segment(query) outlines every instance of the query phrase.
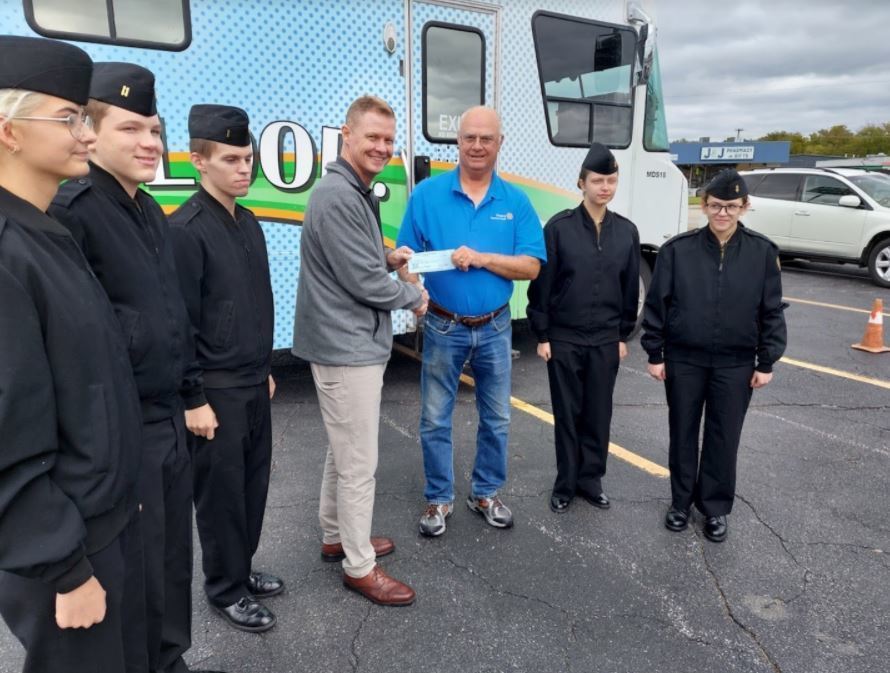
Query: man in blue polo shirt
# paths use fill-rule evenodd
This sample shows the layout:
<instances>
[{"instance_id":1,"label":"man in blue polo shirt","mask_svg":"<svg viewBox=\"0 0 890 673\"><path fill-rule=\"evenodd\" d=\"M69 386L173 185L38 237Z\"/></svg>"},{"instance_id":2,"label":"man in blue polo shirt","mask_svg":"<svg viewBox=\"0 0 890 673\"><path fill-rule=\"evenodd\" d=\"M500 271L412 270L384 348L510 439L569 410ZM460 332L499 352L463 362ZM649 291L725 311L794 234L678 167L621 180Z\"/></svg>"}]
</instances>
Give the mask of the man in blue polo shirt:
<instances>
[{"instance_id":1,"label":"man in blue polo shirt","mask_svg":"<svg viewBox=\"0 0 890 673\"><path fill-rule=\"evenodd\" d=\"M445 533L446 519L452 513L454 496L452 416L460 376L464 362L469 361L476 380L476 397L479 420L476 456L467 506L497 528L512 527L513 515L496 494L506 480L508 427L510 418L511 318L508 304L515 280L535 279L546 256L541 224L526 195L497 176L494 169L503 139L498 113L487 107L473 107L462 115L458 136L459 166L454 170L421 183L412 194L398 239L398 246L407 246L415 251L454 250L451 258L456 269L427 274L424 280L430 297L424 328L424 344L421 382L422 404L420 431L426 481L425 496L428 504L420 520L420 533L431 537Z\"/></svg>"}]
</instances>

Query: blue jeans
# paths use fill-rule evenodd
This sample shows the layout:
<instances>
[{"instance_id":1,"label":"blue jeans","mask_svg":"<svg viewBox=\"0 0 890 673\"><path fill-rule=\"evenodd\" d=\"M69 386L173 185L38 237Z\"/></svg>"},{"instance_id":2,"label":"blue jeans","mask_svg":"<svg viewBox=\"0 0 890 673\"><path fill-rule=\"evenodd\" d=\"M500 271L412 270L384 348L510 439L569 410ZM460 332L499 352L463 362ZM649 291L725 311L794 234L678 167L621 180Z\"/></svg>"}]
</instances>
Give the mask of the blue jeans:
<instances>
[{"instance_id":1,"label":"blue jeans","mask_svg":"<svg viewBox=\"0 0 890 673\"><path fill-rule=\"evenodd\" d=\"M436 505L454 501L452 418L460 375L465 362L469 360L476 383L476 402L479 418L476 453L470 493L475 497L493 497L506 480L508 431L510 419L511 363L512 330L510 313L508 308L482 327L470 328L431 313L425 315L423 358L421 381L422 404L420 430L426 482L425 495L427 501Z\"/></svg>"}]
</instances>

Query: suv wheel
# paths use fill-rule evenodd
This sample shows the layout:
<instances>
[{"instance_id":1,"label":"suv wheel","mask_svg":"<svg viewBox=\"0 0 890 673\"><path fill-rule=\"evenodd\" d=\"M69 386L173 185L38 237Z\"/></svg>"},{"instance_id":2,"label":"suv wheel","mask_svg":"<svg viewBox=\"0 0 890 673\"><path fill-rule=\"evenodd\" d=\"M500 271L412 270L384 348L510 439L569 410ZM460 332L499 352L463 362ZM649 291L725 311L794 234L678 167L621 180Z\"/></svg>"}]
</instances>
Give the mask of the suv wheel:
<instances>
[{"instance_id":1,"label":"suv wheel","mask_svg":"<svg viewBox=\"0 0 890 673\"><path fill-rule=\"evenodd\" d=\"M869 254L868 263L868 270L874 283L883 287L890 287L890 238L885 238L876 243Z\"/></svg>"}]
</instances>

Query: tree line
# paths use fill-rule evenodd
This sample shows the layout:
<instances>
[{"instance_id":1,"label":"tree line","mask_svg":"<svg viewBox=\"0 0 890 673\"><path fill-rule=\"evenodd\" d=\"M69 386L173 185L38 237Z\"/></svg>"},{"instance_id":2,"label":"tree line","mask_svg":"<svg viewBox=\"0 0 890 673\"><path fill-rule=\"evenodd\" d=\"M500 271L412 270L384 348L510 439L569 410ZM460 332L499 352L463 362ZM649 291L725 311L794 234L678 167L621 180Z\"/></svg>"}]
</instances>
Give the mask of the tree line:
<instances>
[{"instance_id":1,"label":"tree line","mask_svg":"<svg viewBox=\"0 0 890 673\"><path fill-rule=\"evenodd\" d=\"M837 125L806 135L797 132L777 131L769 133L759 138L760 141L790 141L790 154L814 154L848 156L864 156L882 153L890 155L890 121L882 124L869 124L854 132L845 125Z\"/></svg>"}]
</instances>

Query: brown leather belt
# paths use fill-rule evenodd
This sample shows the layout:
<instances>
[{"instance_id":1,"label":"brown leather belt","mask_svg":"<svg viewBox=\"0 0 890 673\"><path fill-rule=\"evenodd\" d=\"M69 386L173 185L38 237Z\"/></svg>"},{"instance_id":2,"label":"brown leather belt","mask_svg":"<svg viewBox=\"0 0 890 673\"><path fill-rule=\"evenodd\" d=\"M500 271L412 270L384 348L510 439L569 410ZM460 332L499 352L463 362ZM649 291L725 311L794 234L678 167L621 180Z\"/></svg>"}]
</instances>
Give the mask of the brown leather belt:
<instances>
[{"instance_id":1,"label":"brown leather belt","mask_svg":"<svg viewBox=\"0 0 890 673\"><path fill-rule=\"evenodd\" d=\"M454 322L459 323L468 327L479 327L488 323L508 308L509 304L504 305L492 312L476 316L462 316L451 312L430 300L428 306L430 312Z\"/></svg>"}]
</instances>

